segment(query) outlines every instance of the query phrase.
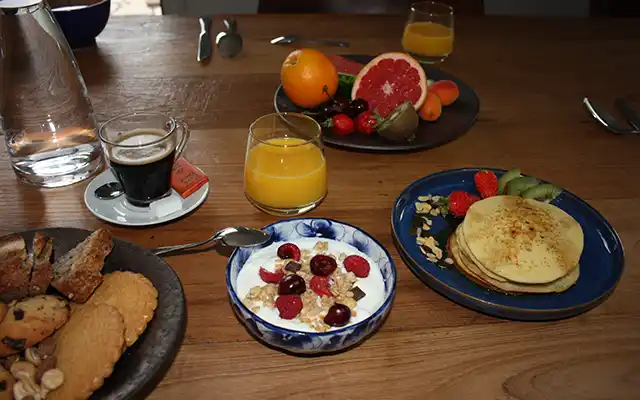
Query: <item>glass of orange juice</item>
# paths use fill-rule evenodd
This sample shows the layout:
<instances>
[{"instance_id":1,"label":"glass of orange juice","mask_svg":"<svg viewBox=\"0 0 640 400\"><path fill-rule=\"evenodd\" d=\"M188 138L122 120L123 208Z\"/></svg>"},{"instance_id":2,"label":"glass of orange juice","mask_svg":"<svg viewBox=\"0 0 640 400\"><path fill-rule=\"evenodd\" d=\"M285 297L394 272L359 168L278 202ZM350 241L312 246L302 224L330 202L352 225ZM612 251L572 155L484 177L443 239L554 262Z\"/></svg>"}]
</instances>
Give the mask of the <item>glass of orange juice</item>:
<instances>
[{"instance_id":1,"label":"glass of orange juice","mask_svg":"<svg viewBox=\"0 0 640 400\"><path fill-rule=\"evenodd\" d=\"M270 214L281 216L299 215L315 208L327 195L327 173L320 125L313 119L305 115L296 113L274 113L260 117L251 125L246 155L244 176L245 194L249 201L259 209Z\"/></svg>"},{"instance_id":2,"label":"glass of orange juice","mask_svg":"<svg viewBox=\"0 0 640 400\"><path fill-rule=\"evenodd\" d=\"M426 1L411 4L410 15L404 30L402 41L402 45L405 51L421 62L432 64L444 61L453 52L454 32L454 13L453 8L445 4L435 2Z\"/></svg>"}]
</instances>

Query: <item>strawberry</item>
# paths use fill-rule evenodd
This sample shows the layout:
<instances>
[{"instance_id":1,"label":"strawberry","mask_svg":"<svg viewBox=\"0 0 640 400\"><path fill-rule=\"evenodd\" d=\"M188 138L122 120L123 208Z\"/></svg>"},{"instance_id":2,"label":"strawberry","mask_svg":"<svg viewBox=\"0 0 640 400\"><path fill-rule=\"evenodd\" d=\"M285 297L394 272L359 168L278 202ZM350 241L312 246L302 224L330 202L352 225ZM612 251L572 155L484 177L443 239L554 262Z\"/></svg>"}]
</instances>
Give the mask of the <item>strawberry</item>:
<instances>
[{"instance_id":1,"label":"strawberry","mask_svg":"<svg viewBox=\"0 0 640 400\"><path fill-rule=\"evenodd\" d=\"M360 256L356 255L350 255L344 259L343 263L345 268L348 272L352 272L358 277L363 278L368 277L370 270L370 266L367 260Z\"/></svg>"},{"instance_id":2,"label":"strawberry","mask_svg":"<svg viewBox=\"0 0 640 400\"><path fill-rule=\"evenodd\" d=\"M464 191L455 191L450 194L448 198L449 206L449 212L457 217L464 217L472 204L480 200L478 196L468 193Z\"/></svg>"},{"instance_id":3,"label":"strawberry","mask_svg":"<svg viewBox=\"0 0 640 400\"><path fill-rule=\"evenodd\" d=\"M281 279L284 275L283 273L279 273L271 272L266 270L262 267L260 267L259 274L260 278L266 283L269 283L278 284Z\"/></svg>"},{"instance_id":4,"label":"strawberry","mask_svg":"<svg viewBox=\"0 0 640 400\"><path fill-rule=\"evenodd\" d=\"M278 310L281 318L289 320L295 318L299 314L303 307L303 304L300 295L279 295L275 302L275 306Z\"/></svg>"},{"instance_id":5,"label":"strawberry","mask_svg":"<svg viewBox=\"0 0 640 400\"><path fill-rule=\"evenodd\" d=\"M483 199L494 196L498 195L498 179L495 174L491 171L486 170L482 170L477 172L474 176L474 182L477 190L480 195Z\"/></svg>"},{"instance_id":6,"label":"strawberry","mask_svg":"<svg viewBox=\"0 0 640 400\"><path fill-rule=\"evenodd\" d=\"M378 118L373 112L369 111L364 111L356 117L355 122L356 126L356 130L361 133L368 135L375 131L376 127L378 123Z\"/></svg>"},{"instance_id":7,"label":"strawberry","mask_svg":"<svg viewBox=\"0 0 640 400\"><path fill-rule=\"evenodd\" d=\"M313 276L309 284L310 288L317 294L320 296L324 296L333 297L331 290L330 292L329 278L322 276Z\"/></svg>"}]
</instances>

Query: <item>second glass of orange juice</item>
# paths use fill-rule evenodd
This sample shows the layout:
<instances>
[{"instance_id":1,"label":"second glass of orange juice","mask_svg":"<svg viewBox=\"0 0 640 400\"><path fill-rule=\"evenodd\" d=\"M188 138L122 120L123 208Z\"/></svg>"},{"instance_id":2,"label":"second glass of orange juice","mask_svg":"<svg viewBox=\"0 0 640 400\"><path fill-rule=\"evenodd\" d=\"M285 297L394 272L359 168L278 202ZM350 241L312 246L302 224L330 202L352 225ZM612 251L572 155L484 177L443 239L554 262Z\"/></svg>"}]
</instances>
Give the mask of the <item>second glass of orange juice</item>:
<instances>
[{"instance_id":1,"label":"second glass of orange juice","mask_svg":"<svg viewBox=\"0 0 640 400\"><path fill-rule=\"evenodd\" d=\"M421 62L432 64L444 61L453 52L454 32L454 21L453 8L445 4L427 1L412 4L410 11L410 15L403 34L402 45L405 51Z\"/></svg>"},{"instance_id":2,"label":"second glass of orange juice","mask_svg":"<svg viewBox=\"0 0 640 400\"><path fill-rule=\"evenodd\" d=\"M270 214L282 216L298 215L314 209L327 195L327 179L326 164L322 142L320 125L310 117L295 113L275 113L260 117L251 125L246 155L244 177L245 193L249 201L259 209Z\"/></svg>"}]
</instances>

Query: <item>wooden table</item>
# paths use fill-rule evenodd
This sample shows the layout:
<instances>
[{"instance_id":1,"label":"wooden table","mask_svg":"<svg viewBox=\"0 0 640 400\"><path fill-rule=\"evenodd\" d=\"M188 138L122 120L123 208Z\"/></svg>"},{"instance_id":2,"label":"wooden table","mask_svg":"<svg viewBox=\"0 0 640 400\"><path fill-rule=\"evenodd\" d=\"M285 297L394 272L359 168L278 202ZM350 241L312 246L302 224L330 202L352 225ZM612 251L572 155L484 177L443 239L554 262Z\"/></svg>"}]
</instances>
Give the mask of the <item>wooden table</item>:
<instances>
[{"instance_id":1,"label":"wooden table","mask_svg":"<svg viewBox=\"0 0 640 400\"><path fill-rule=\"evenodd\" d=\"M236 320L226 298L224 275L227 258L211 252L167 258L182 280L188 300L189 320L184 344L170 372L150 397L160 399L258 398L263 399L297 398L572 399L637 398L640 388L640 183L640 137L617 137L605 132L586 115L580 100L587 95L609 105L617 95L640 96L637 74L640 69L638 20L592 20L460 19L457 23L455 54L442 68L474 86L482 102L478 121L465 137L437 149L413 154L363 154L327 149L330 192L325 202L309 216L337 218L361 227L379 239L391 252L398 266L397 296L390 316L380 331L358 348L332 357L298 358L270 350L252 339ZM413 276L399 258L391 238L389 218L393 202L402 189L417 178L449 168L482 166L515 167L568 188L600 210L620 233L626 249L626 271L614 295L597 309L568 320L544 323L521 323L492 318L462 307L438 295ZM196 61L197 21L178 17L113 17L98 41L98 48L76 52L99 120L135 109L161 111L186 119L194 133L185 155L211 177L211 197L192 215L168 225L141 229L109 226L118 237L149 247L195 241L208 237L214 230L231 225L262 226L277 220L254 209L243 196L242 173L248 126L255 118L272 110L272 94L279 83L280 64L291 48L273 47L267 40L282 33L305 32L312 36L333 36L352 42L351 52L372 54L399 49L403 19L375 16L239 16L239 27L245 39L245 51L235 60L216 59L206 67ZM86 184L55 190L37 190L17 183L4 149L0 157L1 234L37 227L70 226L91 229L107 226L86 211L81 197ZM214 29L221 29L221 20L214 21Z\"/></svg>"}]
</instances>

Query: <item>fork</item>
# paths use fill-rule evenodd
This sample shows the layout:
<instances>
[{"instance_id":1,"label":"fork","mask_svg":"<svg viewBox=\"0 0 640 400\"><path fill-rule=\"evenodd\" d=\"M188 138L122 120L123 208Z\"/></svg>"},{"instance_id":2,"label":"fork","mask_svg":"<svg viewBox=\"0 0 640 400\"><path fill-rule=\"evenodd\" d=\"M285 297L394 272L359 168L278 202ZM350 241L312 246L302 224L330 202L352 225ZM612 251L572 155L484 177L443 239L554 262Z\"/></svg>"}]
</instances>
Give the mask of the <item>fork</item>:
<instances>
[{"instance_id":1,"label":"fork","mask_svg":"<svg viewBox=\"0 0 640 400\"><path fill-rule=\"evenodd\" d=\"M585 97L583 103L591 115L595 119L608 130L613 133L620 135L635 135L640 134L640 116L625 99L619 98L615 100L614 105L620 113L627 121L629 125L621 122L605 109L601 107L594 102Z\"/></svg>"}]
</instances>

